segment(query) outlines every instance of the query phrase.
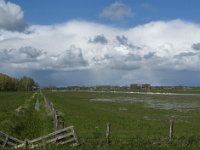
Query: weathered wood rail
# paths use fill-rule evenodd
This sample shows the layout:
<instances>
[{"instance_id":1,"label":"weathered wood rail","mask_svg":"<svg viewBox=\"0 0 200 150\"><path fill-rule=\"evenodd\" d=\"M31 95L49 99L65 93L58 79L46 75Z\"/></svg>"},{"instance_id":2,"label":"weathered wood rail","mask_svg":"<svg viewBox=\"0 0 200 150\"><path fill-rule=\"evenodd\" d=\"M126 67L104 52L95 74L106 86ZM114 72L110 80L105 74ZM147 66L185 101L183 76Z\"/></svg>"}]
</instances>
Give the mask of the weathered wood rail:
<instances>
[{"instance_id":1,"label":"weathered wood rail","mask_svg":"<svg viewBox=\"0 0 200 150\"><path fill-rule=\"evenodd\" d=\"M0 145L3 147L13 147L23 143L24 142L18 139L8 135L0 131Z\"/></svg>"},{"instance_id":2,"label":"weathered wood rail","mask_svg":"<svg viewBox=\"0 0 200 150\"><path fill-rule=\"evenodd\" d=\"M55 129L55 131L45 136L42 136L38 138L31 140L26 139L23 141L8 135L7 134L0 131L0 146L4 147L17 148L35 148L44 146L48 144L55 144L59 145L60 144L62 145L67 144L71 146L76 146L80 145L79 141L76 134L73 126L67 127L65 129L64 124L64 120L62 117L54 107L52 102L50 102L46 96L40 90L40 94L43 96L48 114L52 117L53 122Z\"/></svg>"},{"instance_id":3,"label":"weathered wood rail","mask_svg":"<svg viewBox=\"0 0 200 150\"><path fill-rule=\"evenodd\" d=\"M40 137L32 140L26 140L21 144L14 147L15 148L24 148L22 147L29 148L35 148L44 146L48 144L61 144L61 145L65 144L69 144L71 146L78 146L79 144L79 140L78 142L77 136L74 130L74 127L72 126L66 128L58 130L45 136Z\"/></svg>"},{"instance_id":4,"label":"weathered wood rail","mask_svg":"<svg viewBox=\"0 0 200 150\"><path fill-rule=\"evenodd\" d=\"M58 130L45 136L42 136L38 138L31 140L25 139L27 140L22 141L13 137L10 136L2 132L0 132L0 144L2 147L19 148L34 148L41 147L45 146L49 144L54 144L61 145L68 144L71 146L76 146L80 145L79 141L76 134L73 126L71 126L66 128Z\"/></svg>"},{"instance_id":5,"label":"weathered wood rail","mask_svg":"<svg viewBox=\"0 0 200 150\"><path fill-rule=\"evenodd\" d=\"M44 99L46 107L48 113L52 118L55 130L55 131L58 130L63 129L64 127L64 120L57 110L55 108L52 102L50 102L48 98L41 92L43 91L40 91L40 92Z\"/></svg>"}]
</instances>

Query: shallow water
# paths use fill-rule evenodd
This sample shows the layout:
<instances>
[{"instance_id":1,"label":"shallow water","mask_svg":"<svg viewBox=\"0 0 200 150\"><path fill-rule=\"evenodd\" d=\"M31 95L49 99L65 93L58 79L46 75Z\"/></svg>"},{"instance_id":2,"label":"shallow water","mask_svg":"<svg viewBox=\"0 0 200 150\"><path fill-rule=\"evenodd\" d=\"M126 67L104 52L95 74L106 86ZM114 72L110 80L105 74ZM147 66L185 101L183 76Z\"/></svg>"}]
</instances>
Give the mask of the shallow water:
<instances>
[{"instance_id":1,"label":"shallow water","mask_svg":"<svg viewBox=\"0 0 200 150\"><path fill-rule=\"evenodd\" d=\"M200 108L200 102L194 101L190 101L186 102L186 101L167 100L163 100L147 98L135 98L130 97L126 98L101 98L91 99L91 101L111 102L128 102L133 104L136 103L143 103L145 107L157 108L161 109L170 110L168 109L183 110L188 110Z\"/></svg>"},{"instance_id":2,"label":"shallow water","mask_svg":"<svg viewBox=\"0 0 200 150\"><path fill-rule=\"evenodd\" d=\"M35 104L35 109L36 111L40 111L40 104L38 98Z\"/></svg>"},{"instance_id":3,"label":"shallow water","mask_svg":"<svg viewBox=\"0 0 200 150\"><path fill-rule=\"evenodd\" d=\"M96 91L94 92L108 93L112 93L127 94L134 94L149 95L164 95L179 96L200 96L200 94L196 93L172 93L158 92L134 92L120 91Z\"/></svg>"}]
</instances>

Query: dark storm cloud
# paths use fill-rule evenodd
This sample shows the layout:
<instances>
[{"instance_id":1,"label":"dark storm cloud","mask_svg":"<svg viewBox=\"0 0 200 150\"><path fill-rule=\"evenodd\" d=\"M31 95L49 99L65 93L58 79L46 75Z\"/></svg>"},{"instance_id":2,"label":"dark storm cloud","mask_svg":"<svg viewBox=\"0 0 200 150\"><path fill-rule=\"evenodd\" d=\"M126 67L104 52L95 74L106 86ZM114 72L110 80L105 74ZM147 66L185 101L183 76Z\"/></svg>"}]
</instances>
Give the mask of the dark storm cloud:
<instances>
[{"instance_id":1,"label":"dark storm cloud","mask_svg":"<svg viewBox=\"0 0 200 150\"><path fill-rule=\"evenodd\" d=\"M165 69L166 70L160 69L162 70L158 70L155 72L155 76L158 78L160 78L160 84L163 85L181 85L185 86L183 85L190 86L199 86L200 84L199 76L200 72L198 71L193 71L183 70L179 71L181 70ZM189 76L189 80L188 78Z\"/></svg>"},{"instance_id":2,"label":"dark storm cloud","mask_svg":"<svg viewBox=\"0 0 200 150\"><path fill-rule=\"evenodd\" d=\"M76 46L71 46L70 48L62 53L58 56L58 60L57 60L55 65L59 67L80 67L87 66L88 64L88 63L84 58L82 53L82 49L80 48L74 47Z\"/></svg>"},{"instance_id":3,"label":"dark storm cloud","mask_svg":"<svg viewBox=\"0 0 200 150\"><path fill-rule=\"evenodd\" d=\"M117 35L116 38L117 42L121 45L123 45L129 47L131 49L142 49L139 47L134 45L130 42L129 42L128 38L123 35L121 36Z\"/></svg>"},{"instance_id":4,"label":"dark storm cloud","mask_svg":"<svg viewBox=\"0 0 200 150\"><path fill-rule=\"evenodd\" d=\"M197 53L191 52L185 52L181 53L177 55L174 56L174 58L178 58L189 57L197 55Z\"/></svg>"},{"instance_id":5,"label":"dark storm cloud","mask_svg":"<svg viewBox=\"0 0 200 150\"><path fill-rule=\"evenodd\" d=\"M21 67L25 66L28 64L30 65L30 69L32 67L47 69L55 69L53 68L60 69L75 69L83 67L85 67L89 64L88 63L84 58L82 52L83 51L79 48L74 47L76 46L71 46L69 49L64 51L64 52L54 56L52 56L49 54L38 49L31 47L22 47L18 49L4 49L0 50L0 60L1 60L0 64L8 65L12 64L16 64L17 65L21 64Z\"/></svg>"},{"instance_id":6,"label":"dark storm cloud","mask_svg":"<svg viewBox=\"0 0 200 150\"><path fill-rule=\"evenodd\" d=\"M19 51L21 54L25 54L28 58L33 58L33 59L38 57L42 55L42 51L31 47L23 47L19 49Z\"/></svg>"},{"instance_id":7,"label":"dark storm cloud","mask_svg":"<svg viewBox=\"0 0 200 150\"><path fill-rule=\"evenodd\" d=\"M92 43L96 43L94 44L98 43L103 44L107 44L108 42L108 41L104 35L103 34L101 35L97 35L92 39L91 39L87 42Z\"/></svg>"},{"instance_id":8,"label":"dark storm cloud","mask_svg":"<svg viewBox=\"0 0 200 150\"><path fill-rule=\"evenodd\" d=\"M127 61L141 61L142 59L143 58L139 55L129 53L125 58L124 60Z\"/></svg>"},{"instance_id":9,"label":"dark storm cloud","mask_svg":"<svg viewBox=\"0 0 200 150\"><path fill-rule=\"evenodd\" d=\"M116 55L105 55L104 58L105 59L107 63L107 67L112 69L119 70L135 70L140 68L141 67L140 65L140 61L142 60L141 56L134 54L128 53L130 54L124 55L126 56Z\"/></svg>"},{"instance_id":10,"label":"dark storm cloud","mask_svg":"<svg viewBox=\"0 0 200 150\"><path fill-rule=\"evenodd\" d=\"M140 68L140 65L136 63L130 62L123 62L115 60L116 61L110 62L109 66L111 69L118 70L124 70L128 71L132 70L136 70Z\"/></svg>"},{"instance_id":11,"label":"dark storm cloud","mask_svg":"<svg viewBox=\"0 0 200 150\"><path fill-rule=\"evenodd\" d=\"M200 43L194 43L192 46L193 49L196 50L200 50Z\"/></svg>"},{"instance_id":12,"label":"dark storm cloud","mask_svg":"<svg viewBox=\"0 0 200 150\"><path fill-rule=\"evenodd\" d=\"M4 61L4 62L11 63L22 63L35 61L39 56L43 55L43 52L40 50L30 47L21 47L23 48L15 49L6 49L0 50L0 59Z\"/></svg>"},{"instance_id":13,"label":"dark storm cloud","mask_svg":"<svg viewBox=\"0 0 200 150\"><path fill-rule=\"evenodd\" d=\"M128 45L128 41L127 37L126 37L122 35L123 36L116 36L116 38L119 43L119 44L124 45Z\"/></svg>"},{"instance_id":14,"label":"dark storm cloud","mask_svg":"<svg viewBox=\"0 0 200 150\"><path fill-rule=\"evenodd\" d=\"M145 60L146 59L150 59L154 57L155 56L155 52L149 52L148 54L144 55Z\"/></svg>"}]
</instances>

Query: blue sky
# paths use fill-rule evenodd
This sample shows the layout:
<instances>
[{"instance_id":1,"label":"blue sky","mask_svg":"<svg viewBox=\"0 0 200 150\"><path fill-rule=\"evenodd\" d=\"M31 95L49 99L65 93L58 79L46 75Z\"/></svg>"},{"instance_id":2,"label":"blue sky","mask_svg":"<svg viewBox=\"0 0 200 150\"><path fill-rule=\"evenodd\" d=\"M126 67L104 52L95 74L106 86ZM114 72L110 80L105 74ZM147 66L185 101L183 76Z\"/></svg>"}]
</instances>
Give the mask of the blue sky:
<instances>
[{"instance_id":1,"label":"blue sky","mask_svg":"<svg viewBox=\"0 0 200 150\"><path fill-rule=\"evenodd\" d=\"M134 17L123 22L112 22L100 17L99 18L99 13L107 6L117 1L116 0L58 0L60 1L52 0L36 0L32 1L20 0L11 0L11 2L18 4L21 6L25 13L25 18L29 24L50 24L61 23L70 20L76 19L80 19L97 22L103 23L107 23L115 25L124 26L132 26L158 20L164 20L181 19L190 21L199 22L200 21L200 17L198 16L199 10L200 1L196 0L124 0L118 1L123 3L131 7L134 13Z\"/></svg>"},{"instance_id":2,"label":"blue sky","mask_svg":"<svg viewBox=\"0 0 200 150\"><path fill-rule=\"evenodd\" d=\"M177 85L200 86L200 24L199 9L200 1L196 0L124 0L117 1L113 0L61 0L57 1L53 0L0 0L0 72L8 74L12 76L21 77L25 75L33 77L41 86L54 85L60 86L79 85L128 85L132 83L149 83L153 85Z\"/></svg>"}]
</instances>

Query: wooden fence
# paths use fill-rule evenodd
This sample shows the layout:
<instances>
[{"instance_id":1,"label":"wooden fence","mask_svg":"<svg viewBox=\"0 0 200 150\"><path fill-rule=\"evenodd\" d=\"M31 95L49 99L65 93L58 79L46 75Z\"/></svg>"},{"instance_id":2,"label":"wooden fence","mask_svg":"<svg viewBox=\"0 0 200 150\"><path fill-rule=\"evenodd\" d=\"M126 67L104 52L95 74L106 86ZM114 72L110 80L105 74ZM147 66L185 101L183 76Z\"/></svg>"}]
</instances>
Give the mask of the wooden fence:
<instances>
[{"instance_id":1,"label":"wooden fence","mask_svg":"<svg viewBox=\"0 0 200 150\"><path fill-rule=\"evenodd\" d=\"M40 90L40 94L43 96L48 114L52 117L53 122L55 129L55 131L45 136L42 136L33 140L29 140L27 139L23 141L15 138L4 133L0 131L0 145L3 147L23 148L35 148L47 145L48 144L59 144L63 145L64 144L68 144L71 146L76 146L80 145L79 141L76 134L73 126L72 126L65 128L64 125L64 121L62 117L54 107L53 103L49 101L47 97L45 97L43 93Z\"/></svg>"},{"instance_id":2,"label":"wooden fence","mask_svg":"<svg viewBox=\"0 0 200 150\"><path fill-rule=\"evenodd\" d=\"M0 145L3 147L21 148L35 148L45 146L48 144L55 144L59 145L68 144L71 146L76 146L80 145L76 134L73 126L71 126L60 130L58 130L45 136L42 136L38 138L31 140L25 139L27 140L22 141L13 137L10 136L2 132L0 132Z\"/></svg>"},{"instance_id":3,"label":"wooden fence","mask_svg":"<svg viewBox=\"0 0 200 150\"><path fill-rule=\"evenodd\" d=\"M26 139L26 140L23 141L15 138L6 134L2 132L0 132L0 144L2 147L19 148L34 148L41 147L45 146L49 144L54 144L61 145L68 144L71 146L76 146L80 145L79 141L76 134L73 126L71 126L66 128L58 130L45 136L42 136L38 138L31 140Z\"/></svg>"},{"instance_id":4,"label":"wooden fence","mask_svg":"<svg viewBox=\"0 0 200 150\"><path fill-rule=\"evenodd\" d=\"M74 127L72 126L66 128L58 130L45 136L40 137L32 140L26 140L21 144L14 147L15 148L24 148L22 147L29 148L34 148L46 146L48 144L61 144L61 145L65 144L69 144L71 146L78 146L79 144L79 140L78 142L77 136L74 130Z\"/></svg>"},{"instance_id":5,"label":"wooden fence","mask_svg":"<svg viewBox=\"0 0 200 150\"><path fill-rule=\"evenodd\" d=\"M55 130L55 131L58 130L63 129L64 127L64 120L57 110L55 108L52 102L50 102L48 98L40 91L40 92L44 99L46 107L48 113L52 118Z\"/></svg>"},{"instance_id":6,"label":"wooden fence","mask_svg":"<svg viewBox=\"0 0 200 150\"><path fill-rule=\"evenodd\" d=\"M0 145L3 147L13 147L23 143L24 142L18 139L8 135L0 131Z\"/></svg>"}]
</instances>

